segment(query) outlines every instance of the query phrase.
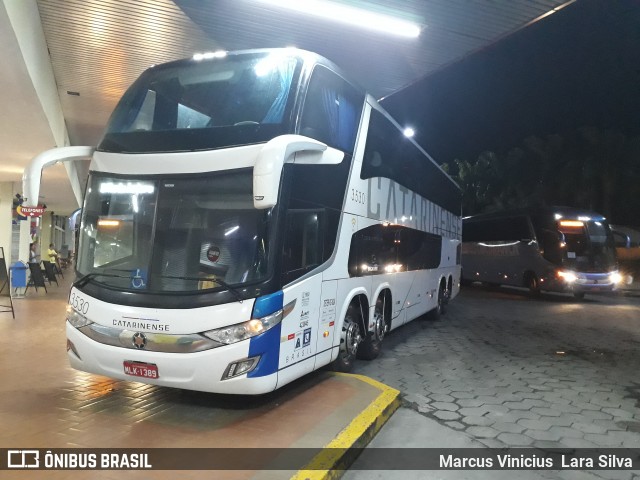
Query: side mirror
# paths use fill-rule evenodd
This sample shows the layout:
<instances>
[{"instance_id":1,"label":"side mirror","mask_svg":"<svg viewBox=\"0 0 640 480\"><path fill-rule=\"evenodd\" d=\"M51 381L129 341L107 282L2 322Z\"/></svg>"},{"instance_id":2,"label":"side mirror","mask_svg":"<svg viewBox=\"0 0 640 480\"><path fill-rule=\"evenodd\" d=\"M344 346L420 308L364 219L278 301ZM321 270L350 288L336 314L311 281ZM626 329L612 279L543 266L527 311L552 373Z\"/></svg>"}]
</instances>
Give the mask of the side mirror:
<instances>
[{"instance_id":1,"label":"side mirror","mask_svg":"<svg viewBox=\"0 0 640 480\"><path fill-rule=\"evenodd\" d=\"M25 198L24 206L37 206L38 202L42 170L47 167L55 164L59 162L64 162L90 159L95 149L94 147L84 146L70 146L68 147L54 148L41 153L32 159L29 165L24 169L23 176L23 195Z\"/></svg>"},{"instance_id":2,"label":"side mirror","mask_svg":"<svg viewBox=\"0 0 640 480\"><path fill-rule=\"evenodd\" d=\"M629 236L623 233L615 231L611 232L613 233L615 247L620 248L630 248L631 244L631 240Z\"/></svg>"},{"instance_id":3,"label":"side mirror","mask_svg":"<svg viewBox=\"0 0 640 480\"><path fill-rule=\"evenodd\" d=\"M277 201L282 170L285 163L311 164L339 164L344 157L343 152L332 148L323 143L313 139L299 135L282 135L271 140L264 146L257 159L253 172L253 185L254 207L258 209L266 209L275 206Z\"/></svg>"}]
</instances>

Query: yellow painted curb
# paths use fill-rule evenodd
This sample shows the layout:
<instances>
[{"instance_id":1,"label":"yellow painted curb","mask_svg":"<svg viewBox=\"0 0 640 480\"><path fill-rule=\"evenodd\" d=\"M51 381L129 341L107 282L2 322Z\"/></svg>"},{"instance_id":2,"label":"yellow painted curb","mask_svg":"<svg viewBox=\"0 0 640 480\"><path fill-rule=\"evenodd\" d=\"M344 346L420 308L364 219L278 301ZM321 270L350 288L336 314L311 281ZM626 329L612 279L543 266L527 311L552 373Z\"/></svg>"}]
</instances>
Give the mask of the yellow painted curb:
<instances>
[{"instance_id":1,"label":"yellow painted curb","mask_svg":"<svg viewBox=\"0 0 640 480\"><path fill-rule=\"evenodd\" d=\"M355 459L355 455L350 453L351 449L365 447L400 405L399 391L363 375L336 373L332 375L353 377L382 391L380 394L330 442L301 470L294 475L290 480L331 480L340 478L345 470Z\"/></svg>"}]
</instances>

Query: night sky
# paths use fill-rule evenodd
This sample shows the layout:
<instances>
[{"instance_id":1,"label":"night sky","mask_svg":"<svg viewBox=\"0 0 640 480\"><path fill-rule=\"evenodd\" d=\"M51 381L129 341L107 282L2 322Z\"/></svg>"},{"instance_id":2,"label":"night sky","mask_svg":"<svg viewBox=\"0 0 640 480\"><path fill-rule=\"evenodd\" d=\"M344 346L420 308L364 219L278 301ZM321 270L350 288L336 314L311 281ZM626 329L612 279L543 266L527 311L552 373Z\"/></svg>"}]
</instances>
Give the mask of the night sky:
<instances>
[{"instance_id":1,"label":"night sky","mask_svg":"<svg viewBox=\"0 0 640 480\"><path fill-rule=\"evenodd\" d=\"M640 0L579 0L560 11L506 38L501 41L403 89L382 101L386 109L402 124L416 125L416 139L440 164L457 158L473 159L484 150L500 151L519 145L526 136L561 133L584 126L594 126L603 129L613 128L631 136L640 135Z\"/></svg>"}]
</instances>

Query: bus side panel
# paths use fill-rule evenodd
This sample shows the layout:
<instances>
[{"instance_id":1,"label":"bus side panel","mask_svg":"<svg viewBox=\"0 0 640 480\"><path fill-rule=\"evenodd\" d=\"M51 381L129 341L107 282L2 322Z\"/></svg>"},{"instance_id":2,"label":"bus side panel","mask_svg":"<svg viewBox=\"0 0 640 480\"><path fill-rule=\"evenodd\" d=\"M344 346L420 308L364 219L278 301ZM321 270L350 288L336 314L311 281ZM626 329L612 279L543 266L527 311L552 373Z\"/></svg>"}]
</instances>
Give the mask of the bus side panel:
<instances>
[{"instance_id":1,"label":"bus side panel","mask_svg":"<svg viewBox=\"0 0 640 480\"><path fill-rule=\"evenodd\" d=\"M406 322L407 315L405 311L418 303L418 291L416 291L418 285L416 282L417 278L416 271L404 272L395 273L389 281L394 286L393 290L392 309L392 324L400 325Z\"/></svg>"},{"instance_id":2,"label":"bus side panel","mask_svg":"<svg viewBox=\"0 0 640 480\"><path fill-rule=\"evenodd\" d=\"M431 270L421 270L410 273L414 276L412 288L409 298L416 300L412 303L407 300L407 313L405 323L406 323L422 315L431 309L435 307L435 302L432 300L434 287L437 283L435 271Z\"/></svg>"},{"instance_id":3,"label":"bus side panel","mask_svg":"<svg viewBox=\"0 0 640 480\"><path fill-rule=\"evenodd\" d=\"M337 314L338 305L337 300L337 289L338 285L337 281L324 281L322 284L322 292L320 300L320 310L318 334L316 339L317 345L316 350L317 352L315 364L316 369L331 362L332 356L332 350L334 346L336 334Z\"/></svg>"},{"instance_id":4,"label":"bus side panel","mask_svg":"<svg viewBox=\"0 0 640 480\"><path fill-rule=\"evenodd\" d=\"M313 370L315 361L314 357L316 353L319 322L321 287L322 280L320 275L315 275L283 289L284 297L283 301L284 307L295 301L292 311L282 320L279 349L278 378L278 387L283 385Z\"/></svg>"},{"instance_id":5,"label":"bus side panel","mask_svg":"<svg viewBox=\"0 0 640 480\"><path fill-rule=\"evenodd\" d=\"M488 243L464 242L462 249L463 268L465 280L486 282L520 287L524 286L524 277L526 272L534 272L539 279L545 275L551 266L541 255L536 244L527 244L523 242L494 242Z\"/></svg>"},{"instance_id":6,"label":"bus side panel","mask_svg":"<svg viewBox=\"0 0 640 480\"><path fill-rule=\"evenodd\" d=\"M506 244L498 242L487 243L465 242L462 248L462 261L465 278L470 281L477 281L498 284L512 285L515 272L522 271L522 263L518 246L512 242ZM520 280L517 286L523 284Z\"/></svg>"}]
</instances>

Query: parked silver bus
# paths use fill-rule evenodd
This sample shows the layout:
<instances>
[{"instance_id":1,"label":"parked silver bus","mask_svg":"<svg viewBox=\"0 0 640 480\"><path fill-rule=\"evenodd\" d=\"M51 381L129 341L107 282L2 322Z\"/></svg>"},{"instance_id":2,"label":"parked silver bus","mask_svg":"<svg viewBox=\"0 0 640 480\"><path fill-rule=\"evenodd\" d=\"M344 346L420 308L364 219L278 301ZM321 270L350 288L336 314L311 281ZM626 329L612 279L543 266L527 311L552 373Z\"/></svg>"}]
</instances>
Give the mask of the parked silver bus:
<instances>
[{"instance_id":1,"label":"parked silver bus","mask_svg":"<svg viewBox=\"0 0 640 480\"><path fill-rule=\"evenodd\" d=\"M613 237L605 217L597 213L566 207L547 207L478 215L463 218L462 269L462 279L464 283L481 282L490 285L504 285L526 287L535 295L541 291L568 292L581 299L587 293L614 290L623 279L618 270Z\"/></svg>"}]
</instances>

